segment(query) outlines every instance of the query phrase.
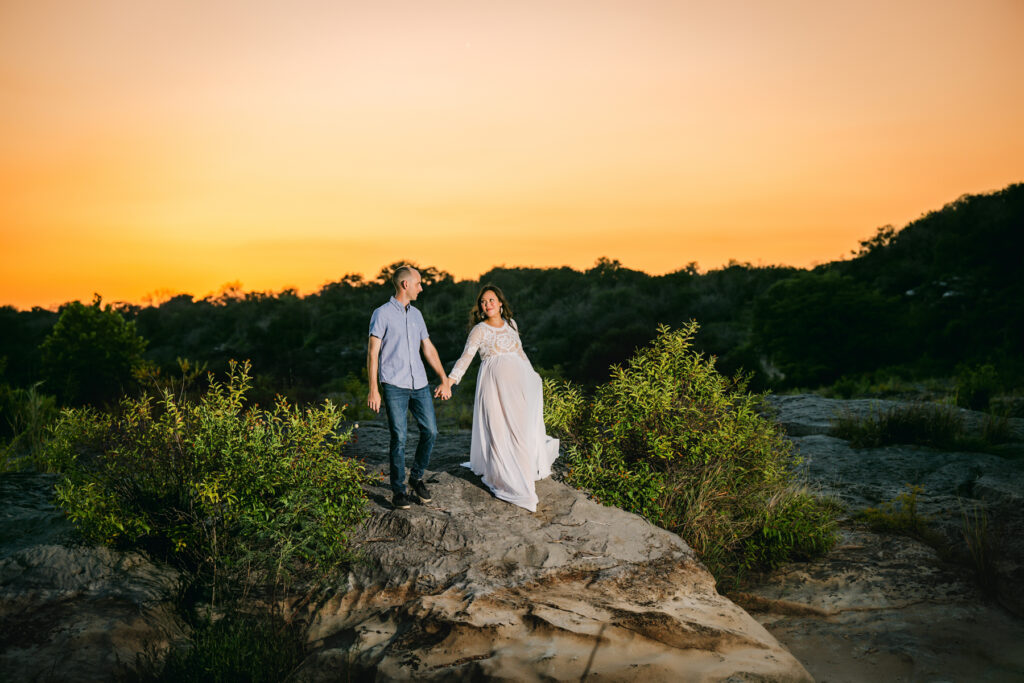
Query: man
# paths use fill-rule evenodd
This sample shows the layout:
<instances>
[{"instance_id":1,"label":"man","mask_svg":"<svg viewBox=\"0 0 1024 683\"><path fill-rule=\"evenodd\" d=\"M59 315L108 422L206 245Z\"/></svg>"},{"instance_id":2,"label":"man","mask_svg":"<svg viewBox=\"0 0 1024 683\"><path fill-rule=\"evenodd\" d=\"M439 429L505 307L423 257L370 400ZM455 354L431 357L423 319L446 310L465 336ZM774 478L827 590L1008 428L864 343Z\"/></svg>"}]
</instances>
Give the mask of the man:
<instances>
[{"instance_id":1,"label":"man","mask_svg":"<svg viewBox=\"0 0 1024 683\"><path fill-rule=\"evenodd\" d=\"M409 488L422 503L431 502L431 495L422 480L438 433L433 406L421 353L442 381L433 396L445 399L451 398L451 383L443 368L436 349L431 342L421 312L412 305L422 290L420 273L410 266L402 266L391 275L396 294L373 312L370 323L367 362L369 389L367 404L373 411L379 412L382 402L386 409L390 434L390 483L393 494L393 506L397 509L409 509L410 503L405 484L405 449L407 433L407 411L411 411L419 427L419 440L409 480Z\"/></svg>"}]
</instances>

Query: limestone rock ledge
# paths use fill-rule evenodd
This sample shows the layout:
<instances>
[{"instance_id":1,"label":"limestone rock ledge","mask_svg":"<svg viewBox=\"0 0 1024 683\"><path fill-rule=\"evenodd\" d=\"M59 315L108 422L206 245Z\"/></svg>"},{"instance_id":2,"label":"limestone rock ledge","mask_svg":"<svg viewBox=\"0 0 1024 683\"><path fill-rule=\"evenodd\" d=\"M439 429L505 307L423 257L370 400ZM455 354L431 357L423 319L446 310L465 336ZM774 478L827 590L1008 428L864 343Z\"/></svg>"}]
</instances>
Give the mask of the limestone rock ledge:
<instances>
[{"instance_id":1,"label":"limestone rock ledge","mask_svg":"<svg viewBox=\"0 0 1024 683\"><path fill-rule=\"evenodd\" d=\"M713 579L682 539L630 513L593 502L580 492L550 479L537 483L541 504L535 514L495 499L472 473L441 456L442 469L427 477L434 501L405 510L391 510L387 488L371 490L372 516L359 534L364 556L349 575L349 586L311 609L310 642L314 650L298 674L301 681L330 681L371 673L378 680L530 680L765 681L811 681L803 666L748 614L716 592Z\"/></svg>"},{"instance_id":2,"label":"limestone rock ledge","mask_svg":"<svg viewBox=\"0 0 1024 683\"><path fill-rule=\"evenodd\" d=\"M153 563L138 553L121 553L100 547L38 545L19 550L0 560L0 631L4 645L0 649L0 672L12 680L39 681L103 681L115 679L118 673L134 667L138 655L150 649L160 651L182 637L182 628L174 613L173 600L180 579L176 571Z\"/></svg>"}]
</instances>

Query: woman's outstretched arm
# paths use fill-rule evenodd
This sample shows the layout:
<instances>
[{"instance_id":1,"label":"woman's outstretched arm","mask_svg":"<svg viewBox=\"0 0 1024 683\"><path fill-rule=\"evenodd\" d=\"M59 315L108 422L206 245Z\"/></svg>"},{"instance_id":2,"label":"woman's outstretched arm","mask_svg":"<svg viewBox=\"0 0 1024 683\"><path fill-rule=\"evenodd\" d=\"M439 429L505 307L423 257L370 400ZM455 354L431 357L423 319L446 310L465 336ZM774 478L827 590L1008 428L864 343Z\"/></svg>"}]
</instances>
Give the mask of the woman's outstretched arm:
<instances>
[{"instance_id":1,"label":"woman's outstretched arm","mask_svg":"<svg viewBox=\"0 0 1024 683\"><path fill-rule=\"evenodd\" d=\"M483 335L483 331L478 325L471 330L462 354L455 364L448 376L450 381L454 384L459 383L467 370L478 350L482 341Z\"/></svg>"}]
</instances>

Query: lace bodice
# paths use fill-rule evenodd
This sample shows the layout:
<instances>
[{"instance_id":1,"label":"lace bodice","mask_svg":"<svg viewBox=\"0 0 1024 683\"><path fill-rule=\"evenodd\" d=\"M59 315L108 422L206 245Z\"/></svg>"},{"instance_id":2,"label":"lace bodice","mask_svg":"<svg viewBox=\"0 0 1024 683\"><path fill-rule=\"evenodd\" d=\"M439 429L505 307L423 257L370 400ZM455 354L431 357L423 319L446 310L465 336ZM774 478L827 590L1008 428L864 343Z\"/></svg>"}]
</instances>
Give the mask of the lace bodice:
<instances>
[{"instance_id":1,"label":"lace bodice","mask_svg":"<svg viewBox=\"0 0 1024 683\"><path fill-rule=\"evenodd\" d=\"M506 322L503 327L497 328L489 325L485 322L481 322L472 328L462 355L456 362L449 376L455 383L460 382L478 350L483 363L493 357L504 354L515 354L528 363L528 359L523 350L522 344L514 323Z\"/></svg>"}]
</instances>

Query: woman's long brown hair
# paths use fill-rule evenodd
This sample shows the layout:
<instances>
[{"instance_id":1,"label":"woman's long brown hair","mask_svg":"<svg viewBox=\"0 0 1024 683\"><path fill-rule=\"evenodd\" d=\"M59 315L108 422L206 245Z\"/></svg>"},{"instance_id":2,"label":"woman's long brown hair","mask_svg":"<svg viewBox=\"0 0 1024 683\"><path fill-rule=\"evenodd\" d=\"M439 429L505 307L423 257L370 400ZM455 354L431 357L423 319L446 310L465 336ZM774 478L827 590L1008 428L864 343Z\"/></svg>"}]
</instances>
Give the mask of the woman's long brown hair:
<instances>
[{"instance_id":1,"label":"woman's long brown hair","mask_svg":"<svg viewBox=\"0 0 1024 683\"><path fill-rule=\"evenodd\" d=\"M513 315L512 310L500 288L491 284L486 284L481 289L476 298L474 307L470 310L469 319L470 317L469 328L473 327L477 324L486 320L487 316L483 312L481 308L481 301L483 296L489 291L493 292L497 298L501 306L501 317L507 322L511 322Z\"/></svg>"}]
</instances>

